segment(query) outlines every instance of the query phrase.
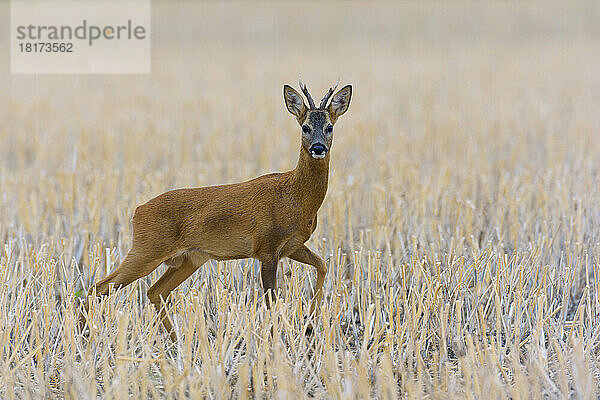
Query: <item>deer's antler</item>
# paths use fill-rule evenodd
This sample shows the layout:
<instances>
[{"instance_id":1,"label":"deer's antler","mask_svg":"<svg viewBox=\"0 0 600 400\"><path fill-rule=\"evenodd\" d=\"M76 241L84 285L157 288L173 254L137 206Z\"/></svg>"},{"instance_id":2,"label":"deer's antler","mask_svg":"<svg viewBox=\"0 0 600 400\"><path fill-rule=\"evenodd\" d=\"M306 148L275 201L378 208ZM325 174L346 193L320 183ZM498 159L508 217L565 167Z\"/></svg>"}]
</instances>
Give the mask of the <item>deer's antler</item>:
<instances>
[{"instance_id":1,"label":"deer's antler","mask_svg":"<svg viewBox=\"0 0 600 400\"><path fill-rule=\"evenodd\" d=\"M327 103L332 95L339 84L339 77L335 85L329 89L327 93L323 99L322 99L320 104L319 109L325 109Z\"/></svg>"},{"instance_id":2,"label":"deer's antler","mask_svg":"<svg viewBox=\"0 0 600 400\"><path fill-rule=\"evenodd\" d=\"M299 82L300 88L304 94L306 96L309 103L310 109L314 109L316 108L313 100L310 94L307 89L305 84L302 82L300 78L299 77Z\"/></svg>"}]
</instances>

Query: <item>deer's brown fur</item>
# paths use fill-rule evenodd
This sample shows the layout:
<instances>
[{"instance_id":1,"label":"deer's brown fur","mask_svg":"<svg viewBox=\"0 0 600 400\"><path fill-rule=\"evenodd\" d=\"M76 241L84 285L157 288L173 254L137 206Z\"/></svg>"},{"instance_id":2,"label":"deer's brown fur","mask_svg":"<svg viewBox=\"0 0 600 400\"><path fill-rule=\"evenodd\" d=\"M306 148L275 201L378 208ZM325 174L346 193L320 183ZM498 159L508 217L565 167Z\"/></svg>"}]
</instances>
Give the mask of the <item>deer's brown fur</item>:
<instances>
[{"instance_id":1,"label":"deer's brown fur","mask_svg":"<svg viewBox=\"0 0 600 400\"><path fill-rule=\"evenodd\" d=\"M272 173L242 183L167 191L137 207L132 218L133 246L117 269L93 286L89 294L106 295L111 284L119 288L147 275L164 262L169 268L146 294L159 311L165 328L176 339L172 326L161 302L167 298L169 293L209 259L222 260L255 258L261 261L261 276L265 293L276 288L276 272L279 259L285 257L314 266L318 272L311 313L317 309L322 297L322 288L326 272L326 265L323 259L304 245L316 228L318 211L327 191L331 141L333 136L319 131L319 127L311 126L312 136L304 133L298 162L295 169L284 173ZM349 84L333 97L329 108L308 109L297 92L286 85L283 92L287 107L297 118L301 126L308 123L310 112L324 113L318 117L332 126L336 119L348 109L351 93ZM311 146L317 140L328 148L325 156L312 155Z\"/></svg>"}]
</instances>

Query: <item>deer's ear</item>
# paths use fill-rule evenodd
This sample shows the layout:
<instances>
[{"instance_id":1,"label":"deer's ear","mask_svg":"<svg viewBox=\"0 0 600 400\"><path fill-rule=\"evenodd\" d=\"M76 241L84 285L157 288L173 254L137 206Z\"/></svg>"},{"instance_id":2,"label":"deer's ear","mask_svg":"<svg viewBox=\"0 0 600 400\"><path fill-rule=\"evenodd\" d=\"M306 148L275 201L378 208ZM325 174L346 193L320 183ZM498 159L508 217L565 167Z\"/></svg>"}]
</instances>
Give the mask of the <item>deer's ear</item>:
<instances>
[{"instance_id":1,"label":"deer's ear","mask_svg":"<svg viewBox=\"0 0 600 400\"><path fill-rule=\"evenodd\" d=\"M347 85L341 89L333 96L330 104L328 108L331 117L334 121L340 116L346 112L349 107L350 102L352 94L352 85Z\"/></svg>"},{"instance_id":2,"label":"deer's ear","mask_svg":"<svg viewBox=\"0 0 600 400\"><path fill-rule=\"evenodd\" d=\"M307 108L301 95L291 87L288 85L284 85L283 92L286 107L290 113L296 117L300 123L301 123L307 110Z\"/></svg>"}]
</instances>

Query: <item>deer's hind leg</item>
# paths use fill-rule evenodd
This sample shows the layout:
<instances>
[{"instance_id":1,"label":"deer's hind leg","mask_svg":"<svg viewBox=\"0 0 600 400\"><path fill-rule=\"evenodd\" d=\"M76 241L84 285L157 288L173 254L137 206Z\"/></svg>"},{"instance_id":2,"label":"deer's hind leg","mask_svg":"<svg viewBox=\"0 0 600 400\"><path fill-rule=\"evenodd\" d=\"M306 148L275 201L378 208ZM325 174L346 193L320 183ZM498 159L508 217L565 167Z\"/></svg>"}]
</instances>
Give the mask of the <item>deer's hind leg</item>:
<instances>
[{"instance_id":1,"label":"deer's hind leg","mask_svg":"<svg viewBox=\"0 0 600 400\"><path fill-rule=\"evenodd\" d=\"M138 279L148 275L162 263L163 259L153 257L143 254L138 253L131 249L125 258L115 270L99 282L94 285L90 291L92 295L94 290L97 296L103 296L108 294L111 282L116 289L121 288L129 284Z\"/></svg>"},{"instance_id":2,"label":"deer's hind leg","mask_svg":"<svg viewBox=\"0 0 600 400\"><path fill-rule=\"evenodd\" d=\"M149 274L160 265L163 260L158 255L140 251L134 246L128 253L119 266L115 270L100 281L93 285L89 291L88 296L95 295L100 297L108 294L110 289L110 284L114 284L115 289L123 287L140 278ZM89 310L89 298L83 303L83 312L80 313L79 324L82 329L85 325L86 319L86 315Z\"/></svg>"},{"instance_id":3,"label":"deer's hind leg","mask_svg":"<svg viewBox=\"0 0 600 400\"><path fill-rule=\"evenodd\" d=\"M170 267L151 287L146 294L155 307L165 329L170 335L172 341L176 342L177 338L173 329L169 316L167 315L165 302L172 291L190 276L203 264L210 258L204 255L198 255L192 258L185 256L179 267Z\"/></svg>"}]
</instances>

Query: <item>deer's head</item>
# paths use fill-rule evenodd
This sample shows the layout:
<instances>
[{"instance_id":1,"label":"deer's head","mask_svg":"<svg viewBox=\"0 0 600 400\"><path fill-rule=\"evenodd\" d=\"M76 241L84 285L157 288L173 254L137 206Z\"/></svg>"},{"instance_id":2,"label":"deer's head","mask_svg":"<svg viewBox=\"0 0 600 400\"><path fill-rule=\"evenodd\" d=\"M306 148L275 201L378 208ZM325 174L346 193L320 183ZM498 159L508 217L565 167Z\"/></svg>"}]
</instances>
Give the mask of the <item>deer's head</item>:
<instances>
[{"instance_id":1,"label":"deer's head","mask_svg":"<svg viewBox=\"0 0 600 400\"><path fill-rule=\"evenodd\" d=\"M284 85L283 91L285 103L289 112L297 118L302 130L302 146L313 158L318 159L325 158L331 147L333 139L333 127L339 116L345 113L349 106L352 93L352 89L351 85L347 85L334 94L337 84L334 87L330 88L318 107L316 107L312 98L305 85L300 81L300 88L308 100L309 107L307 107L301 95L289 85Z\"/></svg>"}]
</instances>

